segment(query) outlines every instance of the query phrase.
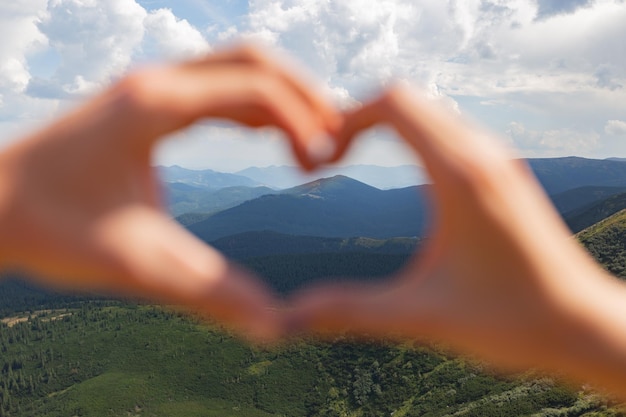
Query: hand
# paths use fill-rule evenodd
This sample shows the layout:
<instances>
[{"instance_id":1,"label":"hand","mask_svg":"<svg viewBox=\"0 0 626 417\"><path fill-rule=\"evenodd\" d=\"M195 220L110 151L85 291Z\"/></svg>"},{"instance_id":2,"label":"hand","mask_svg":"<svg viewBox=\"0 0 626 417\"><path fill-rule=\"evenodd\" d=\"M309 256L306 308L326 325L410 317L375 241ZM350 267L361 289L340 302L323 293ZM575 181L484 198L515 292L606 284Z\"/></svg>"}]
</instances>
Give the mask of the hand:
<instances>
[{"instance_id":1,"label":"hand","mask_svg":"<svg viewBox=\"0 0 626 417\"><path fill-rule=\"evenodd\" d=\"M389 336L433 339L446 342L462 351L477 354L501 366L513 368L536 366L623 390L626 379L626 330L623 307L626 296L624 287L597 267L571 236L528 168L499 143L404 88L394 87L376 100L347 115L338 137L341 153L359 132L381 122L393 127L422 160L433 181L432 194L433 227L427 243L402 271L382 285L323 286L305 291L292 299L291 325L302 330L311 330L326 335L347 331L366 336Z\"/></svg>"},{"instance_id":2,"label":"hand","mask_svg":"<svg viewBox=\"0 0 626 417\"><path fill-rule=\"evenodd\" d=\"M332 131L340 118L326 101L291 73L255 48L242 47L220 52L197 61L147 68L130 75L101 95L47 128L21 141L0 154L0 266L20 268L38 274L45 283L59 287L94 289L126 294L155 297L163 302L189 305L258 336L272 337L278 330L274 314L268 307L275 303L269 291L229 264L220 254L197 239L171 220L162 208L159 182L150 166L152 149L156 141L165 134L185 127L204 116L226 118L252 127L269 125L284 130L301 164L309 169L315 165L306 154L314 139Z\"/></svg>"}]
</instances>

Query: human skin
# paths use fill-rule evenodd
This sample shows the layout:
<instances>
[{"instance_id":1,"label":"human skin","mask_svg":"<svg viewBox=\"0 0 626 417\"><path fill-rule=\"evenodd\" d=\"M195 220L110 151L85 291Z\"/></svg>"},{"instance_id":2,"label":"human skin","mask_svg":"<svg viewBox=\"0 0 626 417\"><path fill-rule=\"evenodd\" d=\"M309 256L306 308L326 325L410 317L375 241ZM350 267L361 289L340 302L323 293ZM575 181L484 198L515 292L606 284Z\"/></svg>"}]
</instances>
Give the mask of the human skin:
<instances>
[{"instance_id":1,"label":"human skin","mask_svg":"<svg viewBox=\"0 0 626 417\"><path fill-rule=\"evenodd\" d=\"M597 384L626 399L626 286L599 267L572 237L527 166L499 142L405 86L398 85L391 88L376 99L345 115L338 138L338 159L360 132L380 123L391 126L421 160L432 179L432 228L426 244L404 269L384 284L375 285L325 286L306 290L291 299L290 327L329 337L347 331L360 336L415 338L442 341L461 352L477 355L506 370L536 367L566 375L575 380Z\"/></svg>"},{"instance_id":2,"label":"human skin","mask_svg":"<svg viewBox=\"0 0 626 417\"><path fill-rule=\"evenodd\" d=\"M221 51L191 62L157 65L136 71L84 105L45 128L17 142L0 154L0 268L24 270L36 276L42 283L62 288L98 290L125 295L137 295L196 309L257 339L272 339L280 330L273 308L277 301L270 292L244 271L230 264L222 255L193 236L172 220L163 208L159 182L150 164L152 149L160 137L185 127L202 118L228 119L250 127L273 126L283 131L303 167L310 169L314 164L305 156L338 125L339 115L323 96L275 57L246 45Z\"/></svg>"}]
</instances>

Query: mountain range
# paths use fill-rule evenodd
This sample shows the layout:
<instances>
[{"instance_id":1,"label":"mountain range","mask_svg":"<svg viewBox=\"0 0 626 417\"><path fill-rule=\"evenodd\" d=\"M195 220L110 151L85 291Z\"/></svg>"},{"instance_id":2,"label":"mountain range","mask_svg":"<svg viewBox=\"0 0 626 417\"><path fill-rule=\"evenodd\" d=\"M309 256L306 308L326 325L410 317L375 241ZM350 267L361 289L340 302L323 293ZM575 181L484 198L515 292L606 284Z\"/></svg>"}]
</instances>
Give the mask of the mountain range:
<instances>
[{"instance_id":1,"label":"mountain range","mask_svg":"<svg viewBox=\"0 0 626 417\"><path fill-rule=\"evenodd\" d=\"M161 166L157 168L164 183L181 183L202 188L217 189L236 186L256 187L263 186L277 190L290 188L324 177L330 177L339 175L346 176L380 189L402 188L428 183L428 177L421 168L415 165L406 165L394 167L383 167L371 165L354 165L342 167L328 167L305 175L299 168L292 166L251 167L234 173L224 173L211 170L192 170L176 166L165 167ZM601 160L576 157L564 157L560 158L550 158L526 159L527 163L549 195L554 195L571 189L588 186L626 187L626 165L622 159L614 158Z\"/></svg>"},{"instance_id":2,"label":"mountain range","mask_svg":"<svg viewBox=\"0 0 626 417\"><path fill-rule=\"evenodd\" d=\"M313 181L319 178L330 177L339 175L346 176L380 189L402 188L427 183L428 179L422 168L415 165L405 165L393 167L384 167L372 165L352 165L350 166L332 166L324 167L312 173L305 173L297 167L287 166L252 167L237 172L236 174L248 177L258 182L273 188L284 189Z\"/></svg>"},{"instance_id":3,"label":"mountain range","mask_svg":"<svg viewBox=\"0 0 626 417\"><path fill-rule=\"evenodd\" d=\"M355 343L343 336L330 343L300 340L270 349L250 347L220 331L161 308L121 304L110 300L65 296L43 291L21 282L4 280L0 286L1 341L4 364L0 377L0 415L29 416L105 415L238 416L335 415L452 416L579 416L616 417L626 413L584 386L563 387L551 379L530 370L520 377L502 376L472 359L448 359L439 345L434 351L415 344ZM318 280L358 276L370 281L396 272L420 245L426 230L426 198L430 185L420 185L384 190L345 176L330 176L278 191L246 177L207 170L197 174L177 167L169 177L170 207L183 214L176 218L201 238L262 276L271 287L283 294ZM626 172L624 162L564 158L528 162L564 218L577 238L609 272L626 279Z\"/></svg>"},{"instance_id":4,"label":"mountain range","mask_svg":"<svg viewBox=\"0 0 626 417\"><path fill-rule=\"evenodd\" d=\"M528 164L541 184L549 195L554 195L569 190L581 187L588 186L626 187L626 165L623 161L607 159L601 160L576 157L528 159Z\"/></svg>"},{"instance_id":5,"label":"mountain range","mask_svg":"<svg viewBox=\"0 0 626 417\"><path fill-rule=\"evenodd\" d=\"M265 195L287 193L290 189L302 184L314 182L318 178L326 177L325 173L332 173L330 169L305 176L295 167L281 167L249 168L233 175L209 170L196 171L174 166L175 167L159 167L164 184L168 205L173 216L178 216L188 213L204 213L204 217ZM612 195L626 191L626 163L620 160L598 160L573 157L564 158L529 159L528 164L561 214L569 213L605 199ZM354 166L334 168L334 171L350 172L352 175L342 175L379 189L407 188L403 185L420 185L426 179L417 166L381 167L359 165ZM197 221L200 216L192 215L190 220L183 220L183 224Z\"/></svg>"},{"instance_id":6,"label":"mountain range","mask_svg":"<svg viewBox=\"0 0 626 417\"><path fill-rule=\"evenodd\" d=\"M213 214L202 220L187 226L189 230L205 241L209 242L227 236L250 231L261 231L268 230L286 234L328 237L360 237L381 238L423 236L426 225L426 207L424 192L428 185L389 190L381 190L341 175L330 178L322 179L275 194L265 195L220 212Z\"/></svg>"}]
</instances>

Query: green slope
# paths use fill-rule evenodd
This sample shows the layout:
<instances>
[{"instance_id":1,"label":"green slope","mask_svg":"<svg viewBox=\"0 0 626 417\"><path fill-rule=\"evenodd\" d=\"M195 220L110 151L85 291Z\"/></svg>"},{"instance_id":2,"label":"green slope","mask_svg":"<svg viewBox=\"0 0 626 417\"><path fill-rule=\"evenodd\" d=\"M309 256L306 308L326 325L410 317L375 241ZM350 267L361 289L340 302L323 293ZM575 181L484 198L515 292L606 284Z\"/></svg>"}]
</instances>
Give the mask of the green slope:
<instances>
[{"instance_id":1,"label":"green slope","mask_svg":"<svg viewBox=\"0 0 626 417\"><path fill-rule=\"evenodd\" d=\"M331 343L296 341L272 348L254 348L216 329L158 308L117 305L101 305L90 303L79 309L51 312L9 327L1 326L0 415L25 416L368 416L487 416L558 415L582 416L591 410L607 417L606 402L588 394L578 393L532 373L515 378L502 376L488 371L483 365L462 359L450 359L440 352L413 344L357 343L341 337Z\"/></svg>"},{"instance_id":2,"label":"green slope","mask_svg":"<svg viewBox=\"0 0 626 417\"><path fill-rule=\"evenodd\" d=\"M585 246L592 256L606 268L610 272L622 278L626 278L626 210L622 210L582 231L576 235L579 241Z\"/></svg>"}]
</instances>

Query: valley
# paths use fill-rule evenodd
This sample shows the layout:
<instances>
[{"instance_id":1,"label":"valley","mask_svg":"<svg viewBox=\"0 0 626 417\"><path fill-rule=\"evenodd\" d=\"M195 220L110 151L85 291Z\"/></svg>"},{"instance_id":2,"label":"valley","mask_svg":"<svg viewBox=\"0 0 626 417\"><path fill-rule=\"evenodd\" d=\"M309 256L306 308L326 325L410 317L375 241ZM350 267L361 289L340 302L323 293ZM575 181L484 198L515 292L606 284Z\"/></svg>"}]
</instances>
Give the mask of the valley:
<instances>
[{"instance_id":1,"label":"valley","mask_svg":"<svg viewBox=\"0 0 626 417\"><path fill-rule=\"evenodd\" d=\"M8 274L0 285L0 416L360 416L428 417L555 416L616 417L626 415L626 408L584 385L567 385L556 376L531 371L515 375L498 374L486 363L454 355L445 347L418 340L400 343L383 340L365 342L342 336L326 342L300 336L275 346L252 346L204 317L182 314L173 306L157 306L147 301L112 299L95 294L62 294L37 288L22 277ZM282 295L319 281L355 280L368 281L389 279L428 240L428 185L402 183L402 187L385 189L339 174L280 189L263 181L257 169L257 177L192 170L163 168L172 216L197 236L262 277L276 291ZM575 158L558 158L551 160L530 160L530 165L563 218L582 245L611 273L626 279L626 162ZM275 169L264 173L265 179L281 177ZM385 170L374 170L379 177Z\"/></svg>"}]
</instances>

